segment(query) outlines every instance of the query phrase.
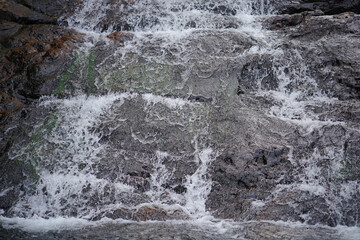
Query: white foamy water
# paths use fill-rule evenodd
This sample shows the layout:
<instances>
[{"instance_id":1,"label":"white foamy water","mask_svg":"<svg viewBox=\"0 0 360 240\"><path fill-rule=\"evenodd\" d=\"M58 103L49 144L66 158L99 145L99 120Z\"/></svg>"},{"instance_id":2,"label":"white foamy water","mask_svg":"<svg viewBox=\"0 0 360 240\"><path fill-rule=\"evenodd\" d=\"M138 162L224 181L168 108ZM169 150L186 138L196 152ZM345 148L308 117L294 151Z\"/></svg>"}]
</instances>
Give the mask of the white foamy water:
<instances>
[{"instance_id":1,"label":"white foamy water","mask_svg":"<svg viewBox=\"0 0 360 240\"><path fill-rule=\"evenodd\" d=\"M206 28L215 29L227 27L236 28L244 23L243 20L249 19L253 15L265 14L271 12L271 8L268 0L245 0L237 1L233 0L219 1L213 1L195 0L191 1L169 0L147 0L114 2L105 0L101 1L89 0L82 4L75 15L66 19L70 27L88 30L102 31L111 32L115 30L120 31L120 30L151 31L182 30L190 28Z\"/></svg>"},{"instance_id":2,"label":"white foamy water","mask_svg":"<svg viewBox=\"0 0 360 240\"><path fill-rule=\"evenodd\" d=\"M199 163L199 167L193 175L187 177L185 185L187 187L187 191L185 195L186 203L185 208L190 214L193 218L198 218L208 214L205 208L205 204L207 197L210 192L212 183L211 179L208 178L207 174L209 165L215 158L212 148L207 148L198 153L195 160Z\"/></svg>"},{"instance_id":3,"label":"white foamy water","mask_svg":"<svg viewBox=\"0 0 360 240\"><path fill-rule=\"evenodd\" d=\"M195 133L192 141L194 152L189 152L186 161L194 162L195 173L184 176L186 193L176 193L172 190L164 187L171 178L175 169L171 170L165 164L166 160L176 162L184 157L154 149L153 154L142 156L140 161L148 162L152 168L149 183L149 189L145 189L143 195L137 188L138 184L146 184L136 177L132 178L123 174L121 168L113 173L117 177L110 179L99 174L103 165L103 161L107 161L115 167L126 165L126 160L131 161L141 156L137 152L131 153L126 153L126 149L119 148L115 149L102 141L103 133L98 129L109 120L112 125L117 124L110 131L114 131L127 121L128 116L122 114L122 106L128 104L137 104L136 108L148 114L147 120L150 124L166 120L170 125L181 126L187 124L192 124L187 117L181 118L182 111L188 111L201 105L181 99L170 98L148 94L136 94L124 93L99 96L80 96L64 100L49 98L44 98L39 107L51 109L53 112L48 122L35 128L32 135L37 136L41 133L41 138L39 144L18 149L12 153L12 157L23 162L33 162L36 173L36 186L29 185L27 194L23 195L11 210L14 216L25 217L24 221L19 218L10 219L2 218L5 223L19 225L25 230L29 230L27 224L34 223L33 230L37 232L42 224L46 232L52 225L59 225L59 230L69 228L73 222L78 222L80 227L91 224L86 221L122 208L135 212L145 208L163 209L169 213L179 211L183 212L185 218L206 215L205 202L211 187L211 181L207 175L207 169L211 161L215 159L211 148L202 149L197 139L198 135L206 133L206 129L194 129ZM135 134L143 133L130 133L134 143L139 142L143 145L158 143L162 139L145 140ZM117 161L105 158L107 151L114 152L116 157L124 151L127 155L126 159ZM49 124L46 128L41 127L45 124ZM43 222L50 217L47 224Z\"/></svg>"},{"instance_id":4,"label":"white foamy water","mask_svg":"<svg viewBox=\"0 0 360 240\"><path fill-rule=\"evenodd\" d=\"M104 150L104 146L99 142L101 137L100 134L94 133L91 129L96 123L101 114L104 114L116 100L119 105L126 99L134 97L134 95L128 94L122 94L118 95L109 95L102 97L89 97L81 96L63 100L51 100L42 102L39 106L50 107L56 107L57 111L51 117L48 128L51 128L49 133L40 133L42 127L35 128L32 136L42 135L37 146L29 146L12 153L14 159L17 158L25 162L34 162L39 176L32 176L37 178L37 185L34 194L26 195L14 206L12 210L16 215L25 216L36 215L40 217L47 217L49 214L54 216L69 215L71 211L77 212L76 208L82 209L87 207L81 204L84 200L82 194L85 187L89 187L93 191L102 190L107 187L113 188L119 194L124 191L132 191L131 186L125 186L119 183L113 183L95 176L96 172L92 165L99 160L98 155ZM88 214L87 209L81 215Z\"/></svg>"},{"instance_id":5,"label":"white foamy water","mask_svg":"<svg viewBox=\"0 0 360 240\"><path fill-rule=\"evenodd\" d=\"M56 230L61 230L80 229L89 226L94 226L98 223L91 222L84 219L76 218L66 218L60 217L47 219L43 218L36 217L30 218L22 218L18 217L10 218L0 217L0 220L5 227L10 229L13 228L18 228L24 231L31 232L44 232Z\"/></svg>"},{"instance_id":6,"label":"white foamy water","mask_svg":"<svg viewBox=\"0 0 360 240\"><path fill-rule=\"evenodd\" d=\"M145 94L143 95L142 95L144 100L148 103L146 104L156 104L161 103L166 105L167 107L172 109L181 108L185 105L187 104L191 104L192 103L183 99L177 98L173 99L151 94Z\"/></svg>"}]
</instances>

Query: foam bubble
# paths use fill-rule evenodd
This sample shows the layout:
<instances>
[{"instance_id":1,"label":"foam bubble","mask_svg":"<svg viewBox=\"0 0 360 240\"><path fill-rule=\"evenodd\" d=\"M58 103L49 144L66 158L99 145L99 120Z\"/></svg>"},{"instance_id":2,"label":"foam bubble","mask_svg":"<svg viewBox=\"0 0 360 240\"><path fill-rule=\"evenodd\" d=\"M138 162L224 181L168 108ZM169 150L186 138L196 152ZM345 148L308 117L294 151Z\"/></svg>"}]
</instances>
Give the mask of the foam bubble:
<instances>
[{"instance_id":1,"label":"foam bubble","mask_svg":"<svg viewBox=\"0 0 360 240\"><path fill-rule=\"evenodd\" d=\"M0 221L2 222L3 227L10 229L13 228L18 228L24 231L29 232L43 232L61 230L74 230L89 226L95 226L97 223L82 219L76 218L69 218L59 217L46 219L38 217L28 218L22 218L16 217L12 218L0 217Z\"/></svg>"},{"instance_id":2,"label":"foam bubble","mask_svg":"<svg viewBox=\"0 0 360 240\"><path fill-rule=\"evenodd\" d=\"M148 104L157 104L159 103L164 105L172 109L181 108L185 105L187 104L191 104L191 102L180 98L173 98L165 97L157 95L151 94L143 94L142 97L146 102Z\"/></svg>"}]
</instances>

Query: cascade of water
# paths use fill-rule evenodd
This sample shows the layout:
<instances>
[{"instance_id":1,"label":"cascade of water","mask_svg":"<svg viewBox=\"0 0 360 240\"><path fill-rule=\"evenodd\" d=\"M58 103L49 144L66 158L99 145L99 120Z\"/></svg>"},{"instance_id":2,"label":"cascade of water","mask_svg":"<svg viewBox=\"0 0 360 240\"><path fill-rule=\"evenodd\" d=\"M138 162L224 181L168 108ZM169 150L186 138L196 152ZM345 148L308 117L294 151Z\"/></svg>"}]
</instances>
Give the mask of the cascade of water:
<instances>
[{"instance_id":1,"label":"cascade of water","mask_svg":"<svg viewBox=\"0 0 360 240\"><path fill-rule=\"evenodd\" d=\"M89 0L79 7L78 13L66 19L70 27L91 31L110 32L115 30L150 31L182 30L190 28L206 28L210 29L223 28L235 28L246 16L264 14L271 12L269 1L265 0L259 0L255 1L249 0L244 0L238 1L234 0L218 1L212 1L198 0L194 1L164 0L144 0L135 2L126 0L118 2L103 0L105 1L97 1Z\"/></svg>"},{"instance_id":2,"label":"cascade of water","mask_svg":"<svg viewBox=\"0 0 360 240\"><path fill-rule=\"evenodd\" d=\"M70 27L100 35L94 42L90 42L75 55L82 63L75 61L70 86L62 92L65 96L78 95L64 99L50 98L42 100L39 107L51 114L29 134L31 142L11 151L11 159L28 163L33 171L19 200L9 211L9 215L27 218L74 218L90 220L113 219L142 220L198 220L212 215L207 209L207 201L216 182L211 179L212 165L227 148L236 150L277 147L281 146L290 149L286 156L294 168L295 180L289 184L283 183L284 176L280 177L272 193L259 199L249 199L251 207L244 219L255 219L253 213L279 202L297 209L298 199L286 199L288 193L301 192L301 200L321 197L335 216L335 224L344 223L344 211L357 208L351 206L352 196L360 191L357 181L348 181L339 187L335 181L344 167L344 146L316 146L305 154L295 149L301 145L292 139L287 142L288 132L279 130L278 144L268 135L266 123L289 125L304 142L313 134L326 135L326 130L345 132L345 123L321 120L313 108L318 105L325 105L337 100L320 91L316 81L311 76L299 49L282 47L281 39L261 27L255 16L272 13L269 0L183 1L178 0L102 1L86 0L79 8L77 13L64 20ZM122 30L130 38L117 45L104 37L101 32L109 33ZM313 217L309 212L301 215L304 222L311 223ZM251 192L255 186L239 180L238 185L243 185ZM250 116L249 120L241 120L239 115ZM240 98L244 93L254 99ZM232 159L227 164L237 167ZM228 197L233 199L237 192Z\"/></svg>"}]
</instances>

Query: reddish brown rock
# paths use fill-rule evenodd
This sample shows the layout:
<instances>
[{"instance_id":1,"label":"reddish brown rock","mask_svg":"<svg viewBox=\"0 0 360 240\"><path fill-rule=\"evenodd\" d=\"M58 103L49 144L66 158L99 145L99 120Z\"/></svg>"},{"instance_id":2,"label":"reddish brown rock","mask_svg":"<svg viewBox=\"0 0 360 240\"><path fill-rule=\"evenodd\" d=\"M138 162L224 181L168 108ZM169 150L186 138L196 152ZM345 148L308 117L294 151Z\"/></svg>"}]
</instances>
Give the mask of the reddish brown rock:
<instances>
[{"instance_id":1,"label":"reddish brown rock","mask_svg":"<svg viewBox=\"0 0 360 240\"><path fill-rule=\"evenodd\" d=\"M108 35L107 34L107 38L111 39L113 40L115 44L123 44L124 42L132 40L134 38L134 34L129 32L115 32Z\"/></svg>"},{"instance_id":2,"label":"reddish brown rock","mask_svg":"<svg viewBox=\"0 0 360 240\"><path fill-rule=\"evenodd\" d=\"M24 26L6 22L1 25L9 26L14 29L0 41L2 47L0 58L0 78L1 76L0 86L2 94L0 101L1 116L0 125L5 127L13 117L9 116L21 109L21 106L32 99L36 99L42 96L51 94L56 85L57 77L55 72L61 72L64 67L66 67L71 50L75 47L75 43L80 40L81 36L73 30L66 29L53 25L30 25ZM46 74L40 78L37 72L42 70L44 65L52 64L55 68L51 76L47 77ZM35 75L39 77L31 77Z\"/></svg>"}]
</instances>

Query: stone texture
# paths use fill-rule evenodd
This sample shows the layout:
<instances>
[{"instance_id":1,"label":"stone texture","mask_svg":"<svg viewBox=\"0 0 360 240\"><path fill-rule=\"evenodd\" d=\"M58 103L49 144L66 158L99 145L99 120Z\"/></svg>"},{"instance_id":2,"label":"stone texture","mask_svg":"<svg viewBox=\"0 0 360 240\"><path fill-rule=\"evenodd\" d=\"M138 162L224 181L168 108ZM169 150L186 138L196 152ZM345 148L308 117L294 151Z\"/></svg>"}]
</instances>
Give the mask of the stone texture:
<instances>
[{"instance_id":1,"label":"stone texture","mask_svg":"<svg viewBox=\"0 0 360 240\"><path fill-rule=\"evenodd\" d=\"M328 15L337 14L345 12L351 12L360 13L360 5L359 1L355 0L308 0L292 1L274 0L275 7L279 13L286 13L288 14L299 13L307 11L315 11L320 10Z\"/></svg>"},{"instance_id":2,"label":"stone texture","mask_svg":"<svg viewBox=\"0 0 360 240\"><path fill-rule=\"evenodd\" d=\"M34 11L23 5L22 5L10 0L4 0L0 2L0 20L8 20L16 22L22 24L31 24L40 23L55 24L57 20L56 19Z\"/></svg>"},{"instance_id":3,"label":"stone texture","mask_svg":"<svg viewBox=\"0 0 360 240\"><path fill-rule=\"evenodd\" d=\"M107 34L107 38L112 39L116 45L117 44L123 45L125 41L129 41L133 39L134 36L133 33L127 32L115 32L108 35Z\"/></svg>"},{"instance_id":4,"label":"stone texture","mask_svg":"<svg viewBox=\"0 0 360 240\"><path fill-rule=\"evenodd\" d=\"M294 41L293 49L298 49L304 58L304 62L309 68L310 73L318 82L320 88L325 92L333 96L343 100L352 99L359 99L360 79L359 65L360 61L358 51L360 49L359 40L360 25L359 24L360 16L347 13L331 16L306 16L304 21L296 26L290 27L285 27L281 22L281 17L270 18L270 28L279 30L278 33L288 39L290 43ZM280 21L281 25L277 25Z\"/></svg>"},{"instance_id":5,"label":"stone texture","mask_svg":"<svg viewBox=\"0 0 360 240\"><path fill-rule=\"evenodd\" d=\"M44 95L51 95L58 84L59 77L72 61L71 51L75 48L75 43L80 41L81 36L75 31L56 26L57 19L39 12L34 11L38 7L32 7L30 2L25 6L8 0L0 2L0 90L0 159L1 176L0 185L3 190L8 189L5 195L0 197L1 208L7 211L24 189L24 182L28 181L27 176L33 176L33 167L8 158L8 153L17 138L26 138L27 131L20 124L31 120L33 124L37 124L36 117L29 112L33 112L32 103ZM46 4L52 5L52 1Z\"/></svg>"},{"instance_id":6,"label":"stone texture","mask_svg":"<svg viewBox=\"0 0 360 240\"><path fill-rule=\"evenodd\" d=\"M82 1L76 0L23 0L16 0L14 1L18 3L28 7L37 12L43 13L44 14L53 18L58 18L66 15L72 13L81 2Z\"/></svg>"},{"instance_id":7,"label":"stone texture","mask_svg":"<svg viewBox=\"0 0 360 240\"><path fill-rule=\"evenodd\" d=\"M348 1L302 1L295 3L287 2L283 15L263 17L264 25L278 38L275 47L283 52L282 59L277 59L268 54L251 54L250 49L263 43L244 34L211 30L195 31L186 39L186 47L192 50L190 55L171 46L161 49L156 41L142 44L124 65L118 66L117 56L109 57L118 47L135 38L132 33L116 32L107 36L116 43L108 45L98 42L81 68L75 69L71 80L78 92L69 90L63 96L71 96L76 93L90 93L83 90L84 77L82 73L92 68L92 79L114 81L104 87L100 81L92 93L101 94L108 91L121 92L153 93L171 98L189 99L196 107L174 112L160 105L148 106L139 98L112 107L113 116L105 113L92 131L101 134L100 144L108 146L98 162L91 167L96 169L96 177L119 182L133 187L133 192L118 196L106 185L104 192L91 191L90 186L82 189L78 196L91 207L116 204L118 199L131 206L147 203L152 200L147 194L152 188L152 173L159 163L173 174L160 186L164 193L156 199L171 204L170 194L184 195L189 191L185 185L186 177L195 173L197 166L194 160L198 147L212 146L219 154L209 167L208 176L214 182L205 206L215 217L238 220L269 220L296 221L333 226L340 224L352 226L359 223L360 194L346 195L339 186L352 183L359 184L359 122L360 74L359 15L342 11L358 12L356 2ZM1 59L1 107L2 140L0 144L2 175L0 189L10 187L6 195L0 198L0 207L7 212L23 189L32 169L30 165L20 165L8 158L7 153L13 145L31 141L29 133L38 120L44 119L46 114L30 107L34 100L53 93L59 81L59 75L67 69L72 59L68 54L80 37L74 31L54 25L36 24L7 15L0 25ZM306 110L322 121L344 121L343 125L332 124L310 128L299 127L296 123L271 116L266 111L277 104L273 99L255 95L258 90L270 92L279 89L279 65L289 62L295 70L304 66L306 76L310 76L320 90L335 98L332 102L306 106ZM170 213L159 207L142 207L135 209L119 208L113 211L104 211L91 220L97 220L103 217L131 219L138 221L176 219L186 219L183 212ZM102 30L131 30L135 28L117 14L117 9L110 9L107 18L95 28ZM67 204L65 199L61 215L78 216L77 205ZM230 16L236 14L232 9L219 6L208 10L220 15ZM294 80L287 90L303 90L288 68L282 72ZM141 28L157 24L156 18L141 22ZM154 150L166 152L170 155L159 160ZM31 9L38 9L42 12L48 11L46 5L32 5ZM147 61L146 57L165 60L168 64ZM95 64L112 66L112 69L95 69ZM130 10L131 1L122 1L125 11ZM9 128L20 122L21 128ZM309 189L308 183L314 184L316 189ZM306 92L308 98L312 94L311 89ZM53 14L61 12L56 6ZM31 1L20 1L29 6ZM325 194L317 193L324 188ZM333 201L337 208L328 203ZM314 169L319 172L308 173ZM186 58L186 65L181 63Z\"/></svg>"},{"instance_id":8,"label":"stone texture","mask_svg":"<svg viewBox=\"0 0 360 240\"><path fill-rule=\"evenodd\" d=\"M207 207L213 212L215 216L222 218L231 218L237 220L245 219L251 215L250 209L252 200L256 199L261 200L265 200L271 193L280 180L286 182L292 182L293 168L291 164L287 159L287 149L275 149L269 150L257 149L252 152L248 152L224 155L219 157L214 163L211 168L212 178L214 182L212 189L207 202ZM265 217L263 213L260 218Z\"/></svg>"}]
</instances>

